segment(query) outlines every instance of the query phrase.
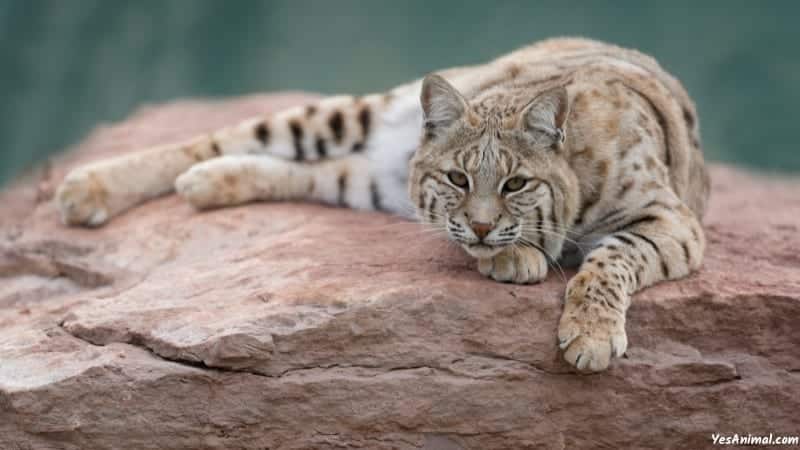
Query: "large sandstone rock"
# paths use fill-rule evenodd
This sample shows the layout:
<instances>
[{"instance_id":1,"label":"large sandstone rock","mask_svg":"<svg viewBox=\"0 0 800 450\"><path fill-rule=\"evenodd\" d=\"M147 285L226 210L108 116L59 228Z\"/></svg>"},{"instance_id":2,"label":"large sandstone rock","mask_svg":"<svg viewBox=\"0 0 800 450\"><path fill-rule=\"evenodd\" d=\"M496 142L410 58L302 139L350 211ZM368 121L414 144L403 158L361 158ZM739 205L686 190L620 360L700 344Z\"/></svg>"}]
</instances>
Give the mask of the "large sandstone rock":
<instances>
[{"instance_id":1,"label":"large sandstone rock","mask_svg":"<svg viewBox=\"0 0 800 450\"><path fill-rule=\"evenodd\" d=\"M145 110L122 124L101 128L76 150L5 191L0 198L0 449L300 449L703 448L711 445L711 433L797 434L800 387L800 182L762 180L727 167L715 166L713 198L707 220L709 246L703 270L683 281L660 284L635 296L628 323L630 350L607 373L578 376L563 362L554 342L566 274L553 270L544 284L517 287L485 280L457 249L414 225L386 215L295 204L259 204L198 214L173 195L134 209L98 230L72 229L59 225L50 197L67 168L92 159L190 136L253 114L304 101L305 96L256 96L224 102L179 103Z\"/></svg>"}]
</instances>

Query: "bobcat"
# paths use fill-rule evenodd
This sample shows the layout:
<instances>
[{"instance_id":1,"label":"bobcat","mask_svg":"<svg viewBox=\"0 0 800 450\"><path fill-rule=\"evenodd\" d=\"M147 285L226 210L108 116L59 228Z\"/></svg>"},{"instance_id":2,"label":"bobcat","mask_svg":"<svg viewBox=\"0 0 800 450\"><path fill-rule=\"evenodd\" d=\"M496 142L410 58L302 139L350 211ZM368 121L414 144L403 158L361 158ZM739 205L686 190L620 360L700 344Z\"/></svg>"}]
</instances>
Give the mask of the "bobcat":
<instances>
[{"instance_id":1,"label":"bobcat","mask_svg":"<svg viewBox=\"0 0 800 450\"><path fill-rule=\"evenodd\" d=\"M545 278L550 262L579 263L578 272L568 283L556 338L567 362L581 371L602 371L627 349L625 317L633 292L659 281L683 277L700 266L706 245L700 221L708 200L709 180L701 150L695 107L683 87L651 58L636 51L586 39L560 38L533 44L484 65L448 69L381 94L331 97L267 117L257 117L187 142L148 149L75 169L63 180L55 199L65 224L98 226L129 207L174 190L199 209L227 206L258 200L309 200L361 209L379 210L406 215L414 212L422 221L442 229L476 259L479 272L501 282L535 283Z\"/></svg>"}]
</instances>

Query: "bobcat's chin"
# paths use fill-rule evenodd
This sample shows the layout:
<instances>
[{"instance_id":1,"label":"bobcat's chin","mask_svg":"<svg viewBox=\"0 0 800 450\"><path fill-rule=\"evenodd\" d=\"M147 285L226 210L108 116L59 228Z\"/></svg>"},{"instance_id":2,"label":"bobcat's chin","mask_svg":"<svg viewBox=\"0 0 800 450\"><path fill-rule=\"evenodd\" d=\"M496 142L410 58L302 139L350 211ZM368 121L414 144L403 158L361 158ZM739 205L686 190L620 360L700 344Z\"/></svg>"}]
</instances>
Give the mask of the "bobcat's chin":
<instances>
[{"instance_id":1,"label":"bobcat's chin","mask_svg":"<svg viewBox=\"0 0 800 450\"><path fill-rule=\"evenodd\" d=\"M507 246L503 245L489 245L481 243L475 244L466 244L462 243L461 245L469 255L479 259L485 259L493 257L500 253Z\"/></svg>"}]
</instances>

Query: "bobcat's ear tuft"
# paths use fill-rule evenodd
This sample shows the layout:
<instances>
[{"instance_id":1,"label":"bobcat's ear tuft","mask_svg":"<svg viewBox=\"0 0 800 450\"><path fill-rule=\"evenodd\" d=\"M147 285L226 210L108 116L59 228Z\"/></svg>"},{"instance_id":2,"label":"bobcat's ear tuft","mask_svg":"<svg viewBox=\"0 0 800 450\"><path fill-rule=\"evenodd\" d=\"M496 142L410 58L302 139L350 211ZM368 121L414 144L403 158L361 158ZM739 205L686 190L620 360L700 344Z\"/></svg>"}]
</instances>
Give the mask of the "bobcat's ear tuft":
<instances>
[{"instance_id":1,"label":"bobcat's ear tuft","mask_svg":"<svg viewBox=\"0 0 800 450\"><path fill-rule=\"evenodd\" d=\"M467 101L455 88L439 75L431 74L423 79L420 98L424 116L424 124L426 135L434 135L452 125L464 115L467 109Z\"/></svg>"},{"instance_id":2,"label":"bobcat's ear tuft","mask_svg":"<svg viewBox=\"0 0 800 450\"><path fill-rule=\"evenodd\" d=\"M534 136L537 141L541 141L555 148L560 148L566 137L565 124L569 111L568 96L566 90L562 85L548 90L537 95L523 110L521 124L525 131Z\"/></svg>"}]
</instances>

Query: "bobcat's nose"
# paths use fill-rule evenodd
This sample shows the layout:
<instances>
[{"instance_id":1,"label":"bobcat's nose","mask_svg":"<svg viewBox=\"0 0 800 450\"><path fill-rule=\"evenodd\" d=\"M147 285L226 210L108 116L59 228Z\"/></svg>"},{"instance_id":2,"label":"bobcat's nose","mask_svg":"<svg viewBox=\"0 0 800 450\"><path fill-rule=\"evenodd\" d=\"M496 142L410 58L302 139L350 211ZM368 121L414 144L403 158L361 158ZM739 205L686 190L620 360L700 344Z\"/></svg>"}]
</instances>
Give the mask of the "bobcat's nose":
<instances>
[{"instance_id":1,"label":"bobcat's nose","mask_svg":"<svg viewBox=\"0 0 800 450\"><path fill-rule=\"evenodd\" d=\"M491 232L494 227L494 224L482 222L476 222L472 221L474 222L470 222L470 226L473 231L478 238L482 240Z\"/></svg>"}]
</instances>

